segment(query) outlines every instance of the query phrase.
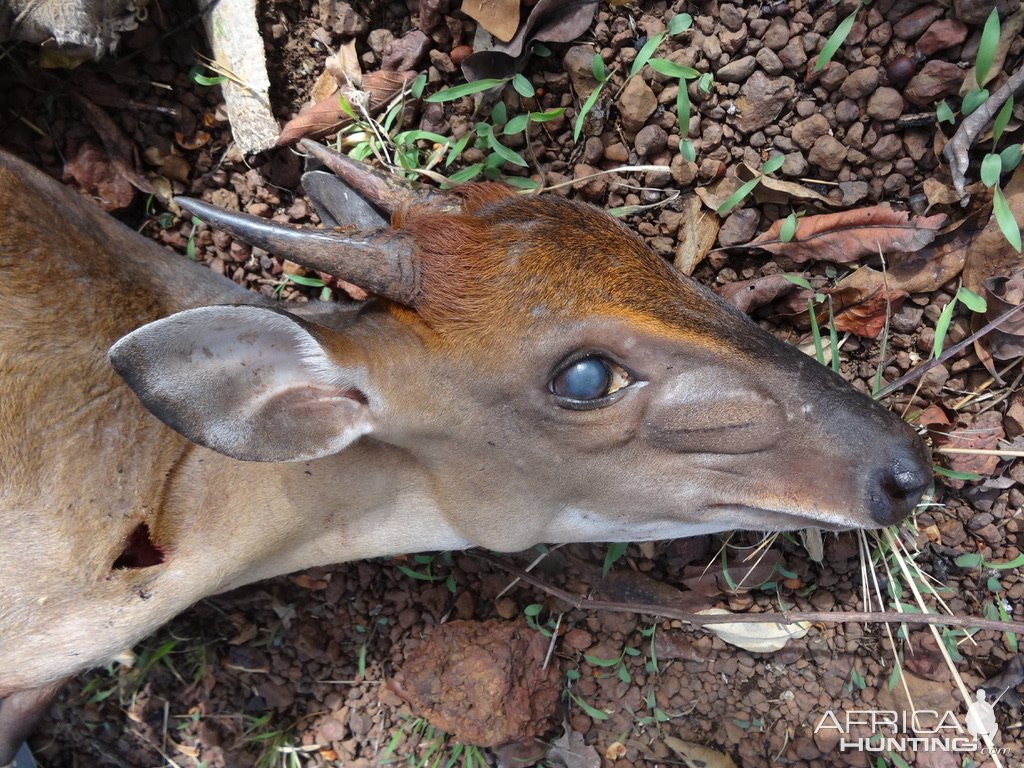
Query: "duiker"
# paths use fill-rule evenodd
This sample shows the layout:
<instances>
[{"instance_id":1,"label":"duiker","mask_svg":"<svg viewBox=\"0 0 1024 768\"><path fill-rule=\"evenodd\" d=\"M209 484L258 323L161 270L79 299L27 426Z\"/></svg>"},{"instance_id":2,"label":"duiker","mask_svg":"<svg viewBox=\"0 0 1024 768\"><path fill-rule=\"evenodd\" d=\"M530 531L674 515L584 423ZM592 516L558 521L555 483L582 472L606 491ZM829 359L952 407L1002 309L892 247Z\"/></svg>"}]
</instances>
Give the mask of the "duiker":
<instances>
[{"instance_id":1,"label":"duiker","mask_svg":"<svg viewBox=\"0 0 1024 768\"><path fill-rule=\"evenodd\" d=\"M356 305L293 306L271 303L132 232L77 195L10 155L0 153L0 518L0 764L6 763L64 678L116 656L203 596L313 565L406 552L471 547L516 551L537 543L670 538L734 528L872 527L896 522L914 508L930 478L928 451L907 425L823 367L768 334L709 291L679 274L612 217L592 207L550 196L521 197L504 186L481 184L443 195L418 192L335 159L349 185L395 218L372 231L298 230L184 201L183 206L254 244L365 286L375 297Z\"/></svg>"}]
</instances>

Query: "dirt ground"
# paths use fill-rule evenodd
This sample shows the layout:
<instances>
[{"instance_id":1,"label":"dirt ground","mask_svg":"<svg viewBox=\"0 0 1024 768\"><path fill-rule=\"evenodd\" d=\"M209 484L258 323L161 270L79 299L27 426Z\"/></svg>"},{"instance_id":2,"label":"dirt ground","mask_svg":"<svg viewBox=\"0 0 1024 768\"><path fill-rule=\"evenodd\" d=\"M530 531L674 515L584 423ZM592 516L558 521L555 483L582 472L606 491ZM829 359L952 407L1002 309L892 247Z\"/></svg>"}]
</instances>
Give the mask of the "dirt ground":
<instances>
[{"instance_id":1,"label":"dirt ground","mask_svg":"<svg viewBox=\"0 0 1024 768\"><path fill-rule=\"evenodd\" d=\"M838 731L817 727L829 713L905 711L907 689L920 709L964 714L963 701L927 627L913 624L894 644L906 668L906 685L893 685L894 647L878 623L820 623L776 652L748 652L678 621L645 614L573 608L474 552L345 564L284 577L201 602L135 650L135 662L84 675L69 686L31 744L41 766L223 766L530 765L537 749L471 750L430 726L398 696L394 679L410 655L423 665L422 646L441 643L429 630L455 620L518 622L550 648L558 703L533 740L549 766L685 766L683 741L704 745L744 766L994 766L980 753L951 754L911 748L874 753L840 748ZM953 183L941 149L956 127L935 119L940 100L957 105L992 2L880 0L862 7L809 0L731 4L712 1L602 5L587 31L570 43L549 43L550 57L530 57L524 72L537 90L537 109L567 108L530 141L546 184L584 179L559 191L610 208L667 202L624 218L668 260L679 259L689 223L697 216L721 219L715 249L694 269L694 277L724 293L742 281L757 281L748 293L767 290L764 277L801 273L819 290L836 286L854 267L738 247L796 210L812 214L863 209L880 203L960 224L921 257L943 274L938 284L911 280L889 322L883 380L890 383L929 357L943 310L960 287L1020 270L1020 254L980 242L991 211L991 193L977 187L966 210L942 195ZM198 258L254 290L296 301L318 300L318 291L284 282L281 263L217 232L198 231L124 185L95 181L111 164L110 127L87 116L81 97L98 106L121 134L114 143L137 152L133 168L184 193L264 216L310 224L314 211L299 189L300 158L285 149L247 164L232 144L218 89L188 77L204 44L190 5L153 0L146 22L124 39L118 55L73 69L41 69L30 46L5 47L0 62L0 144L91 195L126 198L117 216L183 253L192 241ZM724 582L720 537L630 545L603 578L606 545L575 545L552 552L535 571L538 579L572 593L625 604L714 605L737 611L801 610L837 613L863 610L861 561L855 534L826 535L821 562L811 559L798 537L778 537L748 586L732 593ZM1023 465L1011 456L936 454L937 464L979 479L940 478L905 538L955 616L1020 619L1024 601L1022 570L991 568L1024 552ZM276 116L284 122L298 113L332 50L353 37L364 70L379 69L393 38L409 70L429 72L428 92L463 81L452 61L473 38L474 23L445 2L407 9L403 3L277 0L260 5ZM903 415L972 447L1020 451L1024 406L1016 367L994 384L973 346L886 400ZM1024 664L1013 635L988 629L953 635L958 670L970 692L994 678L1007 690L995 706L1002 766L1024 765L1021 698ZM625 75L644 43L681 11L693 14L693 29L665 40L657 56L715 76L707 94L691 82L693 162L681 155L674 80L648 69L627 84ZM880 311L856 306L841 354L843 376L870 390L881 353L880 338L866 331ZM776 288L752 310L762 324L794 343L808 340L807 293ZM728 180L742 163L757 171L773 150L786 158L775 177L795 186L761 191L721 218L710 209L739 184ZM409 110L410 126L457 136L477 119L470 99ZM612 80L578 142L571 135L593 53L600 53ZM1005 28L1019 31L1005 46L990 91L1023 66L1019 1L998 3ZM855 23L827 68L815 73L812 62L840 21L856 10ZM745 570L741 558L761 537L743 533L728 540L729 569ZM593 171L638 163L668 166L672 173L613 174L585 179ZM976 319L961 305L949 322L949 345L968 336ZM1024 222L1020 172L1002 178L1011 207ZM1000 147L1022 142L1022 109L1017 106ZM500 559L522 569L538 555L532 552ZM437 17L421 41L414 35L423 17ZM509 115L523 105L507 88ZM875 575L892 584L882 563L873 564ZM979 148L967 181L978 181ZM345 301L344 286L333 285L333 300ZM537 167L505 172L539 176ZM470 148L466 163L484 156Z\"/></svg>"}]
</instances>

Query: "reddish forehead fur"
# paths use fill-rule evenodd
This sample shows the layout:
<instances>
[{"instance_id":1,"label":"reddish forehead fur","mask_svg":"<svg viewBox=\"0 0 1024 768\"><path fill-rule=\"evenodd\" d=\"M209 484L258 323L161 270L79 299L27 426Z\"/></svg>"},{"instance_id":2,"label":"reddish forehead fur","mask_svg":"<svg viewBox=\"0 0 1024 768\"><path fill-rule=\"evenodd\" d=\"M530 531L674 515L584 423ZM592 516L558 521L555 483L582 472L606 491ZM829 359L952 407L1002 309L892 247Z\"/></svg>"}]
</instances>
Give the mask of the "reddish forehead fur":
<instances>
[{"instance_id":1,"label":"reddish forehead fur","mask_svg":"<svg viewBox=\"0 0 1024 768\"><path fill-rule=\"evenodd\" d=\"M549 195L522 198L503 185L479 184L460 190L466 200L461 214L410 211L395 223L412 237L420 264L422 298L415 308L420 317L441 337L508 338L524 334L538 316L570 318L597 316L625 319L651 332L694 337L722 324L735 325L735 318L725 316L720 304L679 277L668 264L614 218L593 207Z\"/></svg>"}]
</instances>

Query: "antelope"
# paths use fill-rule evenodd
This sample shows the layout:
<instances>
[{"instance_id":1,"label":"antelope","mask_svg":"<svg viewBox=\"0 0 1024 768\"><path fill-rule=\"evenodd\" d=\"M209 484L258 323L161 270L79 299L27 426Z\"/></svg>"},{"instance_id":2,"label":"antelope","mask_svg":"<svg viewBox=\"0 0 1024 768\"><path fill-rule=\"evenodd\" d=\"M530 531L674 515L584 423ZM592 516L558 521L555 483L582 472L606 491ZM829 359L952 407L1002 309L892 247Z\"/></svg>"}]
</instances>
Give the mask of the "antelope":
<instances>
[{"instance_id":1,"label":"antelope","mask_svg":"<svg viewBox=\"0 0 1024 768\"><path fill-rule=\"evenodd\" d=\"M322 215L331 228L295 228L183 199L180 206L243 240L362 286L373 296L363 303L285 304L265 299L139 235L18 158L0 152L0 381L0 520L0 766L8 761L67 677L108 661L205 596L307 567L393 554L473 547L515 552L542 542L637 541L735 529L852 528L892 524L912 511L930 479L929 452L909 426L836 375L762 329L703 286L679 274L623 225L594 207L548 195L522 197L500 184L473 184L445 193L420 191L307 142L340 176L332 184L311 176L307 188L335 201ZM337 227L350 197L364 229Z\"/></svg>"}]
</instances>

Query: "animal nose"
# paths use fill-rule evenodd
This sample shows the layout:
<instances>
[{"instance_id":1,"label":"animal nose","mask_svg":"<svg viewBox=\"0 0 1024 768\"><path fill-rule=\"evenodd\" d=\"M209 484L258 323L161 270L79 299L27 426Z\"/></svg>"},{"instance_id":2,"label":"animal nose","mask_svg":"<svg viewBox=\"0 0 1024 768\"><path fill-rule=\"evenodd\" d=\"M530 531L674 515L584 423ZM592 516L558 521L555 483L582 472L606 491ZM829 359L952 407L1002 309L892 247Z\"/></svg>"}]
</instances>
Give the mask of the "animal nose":
<instances>
[{"instance_id":1,"label":"animal nose","mask_svg":"<svg viewBox=\"0 0 1024 768\"><path fill-rule=\"evenodd\" d=\"M912 441L898 446L893 452L885 467L875 472L869 479L868 495L870 512L879 525L888 525L898 522L912 511L931 482L932 476L930 456L922 441L915 434Z\"/></svg>"}]
</instances>

